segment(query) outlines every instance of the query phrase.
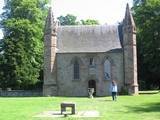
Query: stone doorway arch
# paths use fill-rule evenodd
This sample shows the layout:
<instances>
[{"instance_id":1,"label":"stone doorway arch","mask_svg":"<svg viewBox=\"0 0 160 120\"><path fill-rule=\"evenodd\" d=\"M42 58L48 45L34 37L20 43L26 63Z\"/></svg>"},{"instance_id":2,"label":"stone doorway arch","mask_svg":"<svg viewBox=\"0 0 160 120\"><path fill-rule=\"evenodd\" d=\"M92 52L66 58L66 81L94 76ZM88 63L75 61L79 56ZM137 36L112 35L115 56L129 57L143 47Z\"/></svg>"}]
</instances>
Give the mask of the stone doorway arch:
<instances>
[{"instance_id":1,"label":"stone doorway arch","mask_svg":"<svg viewBox=\"0 0 160 120\"><path fill-rule=\"evenodd\" d=\"M88 88L94 88L94 91L93 96L96 96L96 81L94 80L89 80L88 83Z\"/></svg>"}]
</instances>

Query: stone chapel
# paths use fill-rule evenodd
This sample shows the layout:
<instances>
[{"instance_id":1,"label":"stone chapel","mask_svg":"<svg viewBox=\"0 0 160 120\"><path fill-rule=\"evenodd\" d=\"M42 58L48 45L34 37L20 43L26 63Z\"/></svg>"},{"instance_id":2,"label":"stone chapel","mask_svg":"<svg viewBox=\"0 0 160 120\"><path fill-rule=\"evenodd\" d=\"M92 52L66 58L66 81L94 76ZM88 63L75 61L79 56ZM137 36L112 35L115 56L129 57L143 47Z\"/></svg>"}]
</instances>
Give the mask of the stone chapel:
<instances>
[{"instance_id":1,"label":"stone chapel","mask_svg":"<svg viewBox=\"0 0 160 120\"><path fill-rule=\"evenodd\" d=\"M49 9L48 16L46 20L45 30L44 37L44 74L43 95L46 96L88 96L88 88L94 88L95 92L94 93L95 96L103 96L110 95L110 90L109 90L112 79L117 82L119 93L122 88L126 88L129 94L138 94L137 73L137 64L136 41L136 28L128 3L126 9L125 17L122 23L118 25L95 25L91 26L87 25L71 26L61 26L56 22L54 20L52 9Z\"/></svg>"}]
</instances>

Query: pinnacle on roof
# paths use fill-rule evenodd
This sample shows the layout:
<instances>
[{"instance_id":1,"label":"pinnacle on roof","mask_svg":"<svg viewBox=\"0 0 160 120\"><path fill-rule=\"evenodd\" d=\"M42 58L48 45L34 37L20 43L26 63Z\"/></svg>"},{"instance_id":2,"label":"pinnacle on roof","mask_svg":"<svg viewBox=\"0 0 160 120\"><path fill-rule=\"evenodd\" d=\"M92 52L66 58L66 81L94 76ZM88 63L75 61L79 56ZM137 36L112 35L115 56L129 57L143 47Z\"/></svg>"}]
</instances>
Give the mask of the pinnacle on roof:
<instances>
[{"instance_id":1,"label":"pinnacle on roof","mask_svg":"<svg viewBox=\"0 0 160 120\"><path fill-rule=\"evenodd\" d=\"M124 22L125 25L130 25L135 26L135 24L131 11L129 7L129 4L127 2L126 9L126 10Z\"/></svg>"}]
</instances>

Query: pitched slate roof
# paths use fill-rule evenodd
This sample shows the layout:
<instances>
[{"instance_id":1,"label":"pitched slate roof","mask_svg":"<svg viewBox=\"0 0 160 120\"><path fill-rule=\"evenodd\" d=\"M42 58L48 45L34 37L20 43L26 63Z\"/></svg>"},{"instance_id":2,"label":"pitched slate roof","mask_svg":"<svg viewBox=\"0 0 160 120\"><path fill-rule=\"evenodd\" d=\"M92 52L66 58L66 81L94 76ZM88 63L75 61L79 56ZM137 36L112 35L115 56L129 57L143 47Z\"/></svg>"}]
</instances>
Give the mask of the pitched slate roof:
<instances>
[{"instance_id":1,"label":"pitched slate roof","mask_svg":"<svg viewBox=\"0 0 160 120\"><path fill-rule=\"evenodd\" d=\"M111 51L115 49L121 49L120 39L118 30L118 26L96 25L98 26L59 26L57 30L57 53L70 53L93 52L104 52Z\"/></svg>"}]
</instances>

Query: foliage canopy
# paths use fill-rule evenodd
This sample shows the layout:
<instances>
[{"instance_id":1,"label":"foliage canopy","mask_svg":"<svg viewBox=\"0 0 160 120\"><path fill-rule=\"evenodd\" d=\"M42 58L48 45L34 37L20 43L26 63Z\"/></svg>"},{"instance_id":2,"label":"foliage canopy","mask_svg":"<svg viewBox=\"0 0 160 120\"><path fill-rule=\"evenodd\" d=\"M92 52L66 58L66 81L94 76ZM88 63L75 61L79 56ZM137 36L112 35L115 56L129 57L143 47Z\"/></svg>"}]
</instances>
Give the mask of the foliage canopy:
<instances>
[{"instance_id":1,"label":"foliage canopy","mask_svg":"<svg viewBox=\"0 0 160 120\"><path fill-rule=\"evenodd\" d=\"M66 16L61 16L57 18L60 22L60 24L64 26L65 25L98 25L99 24L98 20L90 19L77 21L77 17L71 14L67 14Z\"/></svg>"},{"instance_id":2,"label":"foliage canopy","mask_svg":"<svg viewBox=\"0 0 160 120\"><path fill-rule=\"evenodd\" d=\"M4 37L0 45L1 58L0 56L1 61L0 68L0 75L1 79L0 83L0 87L4 88L9 87L11 87L15 89L27 89L28 87L33 85L37 83L40 71L42 67L43 43L42 38L43 40L43 28L47 10L46 6L47 2L46 0L6 0L5 3L5 8L4 6L5 11L2 15L2 24L4 35Z\"/></svg>"},{"instance_id":3,"label":"foliage canopy","mask_svg":"<svg viewBox=\"0 0 160 120\"><path fill-rule=\"evenodd\" d=\"M137 41L138 45L138 65L140 85L141 89L147 89L160 88L160 61L159 63L160 57L160 13L160 1L158 0L144 0L146 1L141 1L140 4L135 4L134 8L133 6L134 14L134 15L138 31Z\"/></svg>"}]
</instances>

